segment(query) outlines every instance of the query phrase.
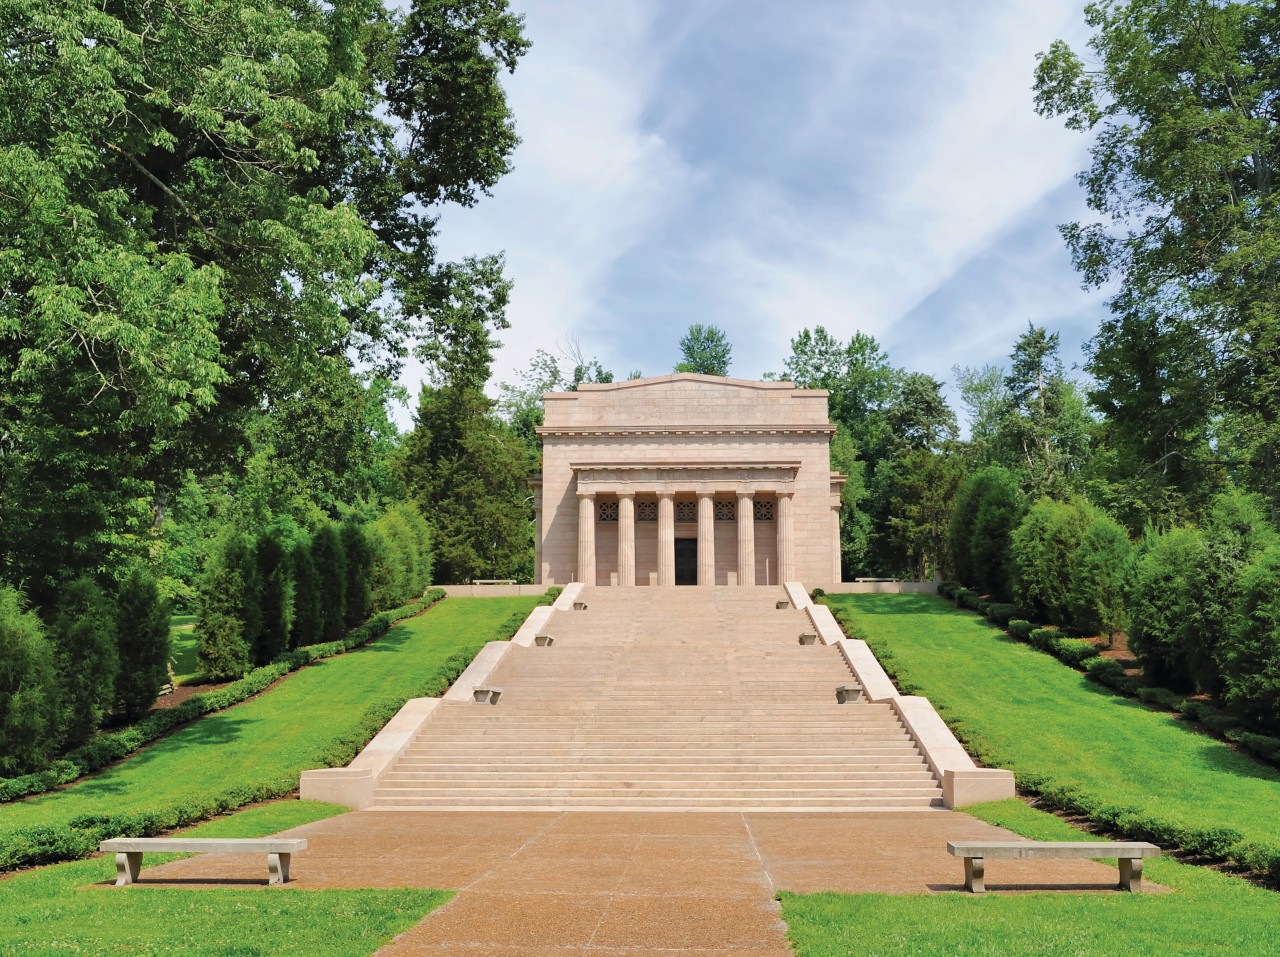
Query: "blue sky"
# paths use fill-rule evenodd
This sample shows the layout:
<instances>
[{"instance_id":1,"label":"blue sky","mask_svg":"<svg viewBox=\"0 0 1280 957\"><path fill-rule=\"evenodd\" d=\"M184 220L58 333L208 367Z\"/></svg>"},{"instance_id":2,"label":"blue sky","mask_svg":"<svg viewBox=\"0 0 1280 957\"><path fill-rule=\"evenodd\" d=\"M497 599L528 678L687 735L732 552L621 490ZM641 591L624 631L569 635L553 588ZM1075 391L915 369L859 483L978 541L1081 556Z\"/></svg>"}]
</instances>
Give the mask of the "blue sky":
<instances>
[{"instance_id":1,"label":"blue sky","mask_svg":"<svg viewBox=\"0 0 1280 957\"><path fill-rule=\"evenodd\" d=\"M634 368L650 375L668 374L679 357L678 339L692 322L717 323L734 343L731 374L751 379L779 369L797 330L821 324L844 340L858 330L875 335L896 365L949 381L952 366L1002 363L1028 320L1060 332L1068 365L1105 313L1103 293L1081 291L1056 226L1087 215L1074 175L1087 164L1087 139L1035 114L1030 89L1036 54L1060 37L1081 48L1086 35L1080 0L853 2L512 0L534 45L506 84L522 142L514 157L514 170L474 209L448 211L441 222L441 253L450 257L504 250L514 287L508 331L495 363L495 381L513 381L538 347L557 353L574 341L621 377ZM405 381L415 392L421 370L409 368Z\"/></svg>"}]
</instances>

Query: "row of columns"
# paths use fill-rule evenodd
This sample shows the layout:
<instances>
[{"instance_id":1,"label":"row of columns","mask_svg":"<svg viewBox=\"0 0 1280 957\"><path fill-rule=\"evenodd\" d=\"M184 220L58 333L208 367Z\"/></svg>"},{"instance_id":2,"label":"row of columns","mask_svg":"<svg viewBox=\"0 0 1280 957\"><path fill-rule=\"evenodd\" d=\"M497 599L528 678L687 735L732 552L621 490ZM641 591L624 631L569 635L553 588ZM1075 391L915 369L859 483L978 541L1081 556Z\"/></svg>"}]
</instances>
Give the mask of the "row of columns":
<instances>
[{"instance_id":1,"label":"row of columns","mask_svg":"<svg viewBox=\"0 0 1280 957\"><path fill-rule=\"evenodd\" d=\"M737 583L742 586L755 586L754 493L742 492L737 495ZM618 581L620 586L636 586L635 543L635 494L630 492L617 493L618 507ZM699 586L715 584L714 496L709 493L699 493L697 499L697 581ZM595 492L579 492L578 580L587 585L596 585L595 540L596 510ZM675 585L675 543L674 494L659 494L657 505L658 543L658 585ZM792 492L782 492L777 495L776 531L779 580L784 583L795 579Z\"/></svg>"}]
</instances>

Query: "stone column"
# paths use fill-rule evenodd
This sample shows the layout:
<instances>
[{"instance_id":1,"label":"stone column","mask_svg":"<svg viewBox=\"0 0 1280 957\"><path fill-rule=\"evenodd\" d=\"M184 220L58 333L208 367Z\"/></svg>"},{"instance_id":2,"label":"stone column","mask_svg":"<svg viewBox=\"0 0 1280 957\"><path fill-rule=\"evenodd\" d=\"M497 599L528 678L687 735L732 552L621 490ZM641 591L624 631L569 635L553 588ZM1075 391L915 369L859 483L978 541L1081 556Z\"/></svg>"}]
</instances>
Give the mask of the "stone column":
<instances>
[{"instance_id":1,"label":"stone column","mask_svg":"<svg viewBox=\"0 0 1280 957\"><path fill-rule=\"evenodd\" d=\"M675 552L674 507L673 494L663 493L658 496L658 585L663 586L675 586Z\"/></svg>"},{"instance_id":2,"label":"stone column","mask_svg":"<svg viewBox=\"0 0 1280 957\"><path fill-rule=\"evenodd\" d=\"M595 551L595 500L594 493L579 493L578 579L583 585L592 586L596 585Z\"/></svg>"},{"instance_id":3,"label":"stone column","mask_svg":"<svg viewBox=\"0 0 1280 957\"><path fill-rule=\"evenodd\" d=\"M792 492L780 492L777 498L778 513L776 517L777 525L777 553L779 584L784 584L795 580Z\"/></svg>"},{"instance_id":4,"label":"stone column","mask_svg":"<svg viewBox=\"0 0 1280 957\"><path fill-rule=\"evenodd\" d=\"M743 492L737 496L737 568L738 585L743 586L755 586L754 504L753 493Z\"/></svg>"},{"instance_id":5,"label":"stone column","mask_svg":"<svg viewBox=\"0 0 1280 957\"><path fill-rule=\"evenodd\" d=\"M618 496L618 586L636 586L635 554L635 526L634 493L622 492Z\"/></svg>"},{"instance_id":6,"label":"stone column","mask_svg":"<svg viewBox=\"0 0 1280 957\"><path fill-rule=\"evenodd\" d=\"M713 586L715 582L715 551L714 500L710 493L699 493L697 499L697 580L699 586Z\"/></svg>"}]
</instances>

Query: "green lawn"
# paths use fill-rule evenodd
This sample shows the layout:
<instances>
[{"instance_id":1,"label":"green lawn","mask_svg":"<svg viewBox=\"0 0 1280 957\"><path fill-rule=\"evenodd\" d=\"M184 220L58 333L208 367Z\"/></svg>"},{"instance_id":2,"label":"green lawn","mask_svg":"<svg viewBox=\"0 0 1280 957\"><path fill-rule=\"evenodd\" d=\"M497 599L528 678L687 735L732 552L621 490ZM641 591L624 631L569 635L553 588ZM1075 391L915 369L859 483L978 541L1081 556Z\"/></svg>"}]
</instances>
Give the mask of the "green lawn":
<instances>
[{"instance_id":1,"label":"green lawn","mask_svg":"<svg viewBox=\"0 0 1280 957\"><path fill-rule=\"evenodd\" d=\"M359 731L365 710L393 697L406 698L420 695L445 660L459 651L473 653L494 637L510 615L534 608L538 598L446 599L419 617L405 620L365 648L309 665L257 698L202 719L147 748L114 767L72 787L0 807L0 843L9 829L68 823L83 816L123 814L205 800L214 795L246 793L260 787L278 787L278 794L295 785L302 770L323 765L325 754Z\"/></svg>"},{"instance_id":2,"label":"green lawn","mask_svg":"<svg viewBox=\"0 0 1280 957\"><path fill-rule=\"evenodd\" d=\"M1057 660L1012 639L977 615L959 611L935 595L830 595L831 603L853 609L858 624L874 641L887 645L895 660L963 738L977 742L988 759L1021 775L1048 775L1112 805L1135 807L1150 815L1196 828L1236 828L1246 839L1280 843L1280 771L1260 763L1211 738L1188 729L1183 721L1100 687Z\"/></svg>"},{"instance_id":3,"label":"green lawn","mask_svg":"<svg viewBox=\"0 0 1280 957\"><path fill-rule=\"evenodd\" d=\"M197 652L198 642L194 631L196 616L192 615L174 616L170 619L171 659L176 683L181 684L201 676Z\"/></svg>"},{"instance_id":4,"label":"green lawn","mask_svg":"<svg viewBox=\"0 0 1280 957\"><path fill-rule=\"evenodd\" d=\"M979 957L1168 957L1172 955L1218 955L1222 957L1260 957L1280 953L1280 896L1218 872L1162 858L1146 862L1144 877L1174 890L1170 894L1066 893L900 895L782 894L783 916L796 957ZM966 809L977 816L1041 841L1090 838L1059 819L1014 800Z\"/></svg>"},{"instance_id":5,"label":"green lawn","mask_svg":"<svg viewBox=\"0 0 1280 957\"><path fill-rule=\"evenodd\" d=\"M115 876L113 857L109 856L34 869L0 881L0 954L4 957L89 954L168 955L187 957L253 957L273 955L304 957L365 957L451 897L451 892L424 890L376 890L308 891L222 888L183 890L136 886L122 891L102 885ZM288 801L256 807L197 827L189 834L204 837L259 837L338 813L345 809L314 802ZM148 865L166 856L148 855Z\"/></svg>"}]
</instances>

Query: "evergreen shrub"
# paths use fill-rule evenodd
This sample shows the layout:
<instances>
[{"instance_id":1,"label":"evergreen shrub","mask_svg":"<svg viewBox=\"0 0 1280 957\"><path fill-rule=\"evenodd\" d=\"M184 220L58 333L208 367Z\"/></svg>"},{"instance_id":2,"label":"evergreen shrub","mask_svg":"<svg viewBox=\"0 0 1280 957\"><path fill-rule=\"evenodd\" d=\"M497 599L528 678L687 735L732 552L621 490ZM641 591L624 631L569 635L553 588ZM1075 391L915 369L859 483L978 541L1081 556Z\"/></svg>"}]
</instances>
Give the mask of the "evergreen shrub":
<instances>
[{"instance_id":1,"label":"evergreen shrub","mask_svg":"<svg viewBox=\"0 0 1280 957\"><path fill-rule=\"evenodd\" d=\"M1070 569L1073 557L1091 521L1090 509L1078 502L1059 502L1043 497L1032 506L1011 536L1011 551L1013 578L1013 595L1017 604L1039 620L1063 624L1069 624Z\"/></svg>"},{"instance_id":2,"label":"evergreen shrub","mask_svg":"<svg viewBox=\"0 0 1280 957\"><path fill-rule=\"evenodd\" d=\"M1067 600L1071 625L1088 634L1104 634L1110 639L1116 632L1124 630L1127 624L1123 593L1124 577L1130 558L1132 547L1127 531L1114 519L1097 509L1090 509L1090 523L1071 559Z\"/></svg>"},{"instance_id":3,"label":"evergreen shrub","mask_svg":"<svg viewBox=\"0 0 1280 957\"><path fill-rule=\"evenodd\" d=\"M1140 544L1137 558L1132 564L1126 586L1126 601L1130 618L1128 645L1142 665L1149 681L1181 691L1193 690L1194 684L1187 650L1204 632L1202 595L1206 586L1204 568L1208 555L1203 536L1197 528L1181 527L1165 532L1149 532Z\"/></svg>"},{"instance_id":4,"label":"evergreen shrub","mask_svg":"<svg viewBox=\"0 0 1280 957\"><path fill-rule=\"evenodd\" d=\"M115 630L117 638L119 665L114 688L115 709L125 720L135 721L150 709L167 681L170 653L169 606L162 598L155 578L142 566L134 566L126 575L120 585L114 601Z\"/></svg>"},{"instance_id":5,"label":"evergreen shrub","mask_svg":"<svg viewBox=\"0 0 1280 957\"><path fill-rule=\"evenodd\" d=\"M236 679L246 674L252 665L252 651L247 635L261 632L261 614L259 590L257 586L255 550L247 536L228 525L219 534L211 549L204 572L198 585L196 634L198 656L202 672L213 680Z\"/></svg>"},{"instance_id":6,"label":"evergreen shrub","mask_svg":"<svg viewBox=\"0 0 1280 957\"><path fill-rule=\"evenodd\" d=\"M252 642L254 662L258 665L266 664L287 649L293 624L295 593L295 582L290 560L290 552L278 531L269 529L257 538L255 573L258 585L260 629Z\"/></svg>"},{"instance_id":7,"label":"evergreen shrub","mask_svg":"<svg viewBox=\"0 0 1280 957\"><path fill-rule=\"evenodd\" d=\"M334 641L340 639L346 630L346 603L347 561L337 529L332 523L326 522L316 531L311 544L311 552L317 573L320 591L320 599L323 616L322 636L324 641Z\"/></svg>"},{"instance_id":8,"label":"evergreen shrub","mask_svg":"<svg viewBox=\"0 0 1280 957\"><path fill-rule=\"evenodd\" d=\"M293 618L290 631L289 647L293 648L318 643L323 639L324 611L321 598L321 583L312 557L309 541L299 541L293 548L290 562L293 582L294 603Z\"/></svg>"},{"instance_id":9,"label":"evergreen shrub","mask_svg":"<svg viewBox=\"0 0 1280 957\"><path fill-rule=\"evenodd\" d=\"M1009 603L995 602L988 605L986 616L989 620L1003 627L1008 626L1017 614L1021 614L1019 609L1016 605Z\"/></svg>"},{"instance_id":10,"label":"evergreen shrub","mask_svg":"<svg viewBox=\"0 0 1280 957\"><path fill-rule=\"evenodd\" d=\"M53 648L46 639L43 626L35 613L25 609L21 594L12 588L0 585L0 772L7 775L21 773L47 765L52 755L57 735L58 707Z\"/></svg>"},{"instance_id":11,"label":"evergreen shrub","mask_svg":"<svg viewBox=\"0 0 1280 957\"><path fill-rule=\"evenodd\" d=\"M1250 716L1256 725L1267 730L1280 730L1280 546L1272 546L1241 574L1237 611L1228 630L1221 638L1216 651L1221 670L1226 702L1241 713Z\"/></svg>"},{"instance_id":12,"label":"evergreen shrub","mask_svg":"<svg viewBox=\"0 0 1280 957\"><path fill-rule=\"evenodd\" d=\"M65 585L58 594L56 610L49 627L49 634L53 645L60 711L58 724L62 746L74 747L86 741L96 732L115 702L115 689L119 666L115 618L101 588L90 577L81 577Z\"/></svg>"},{"instance_id":13,"label":"evergreen shrub","mask_svg":"<svg viewBox=\"0 0 1280 957\"><path fill-rule=\"evenodd\" d=\"M1032 622L1024 619L1011 619L1007 624L1007 628L1010 635L1016 639L1023 641L1028 641L1031 633L1035 626Z\"/></svg>"}]
</instances>

